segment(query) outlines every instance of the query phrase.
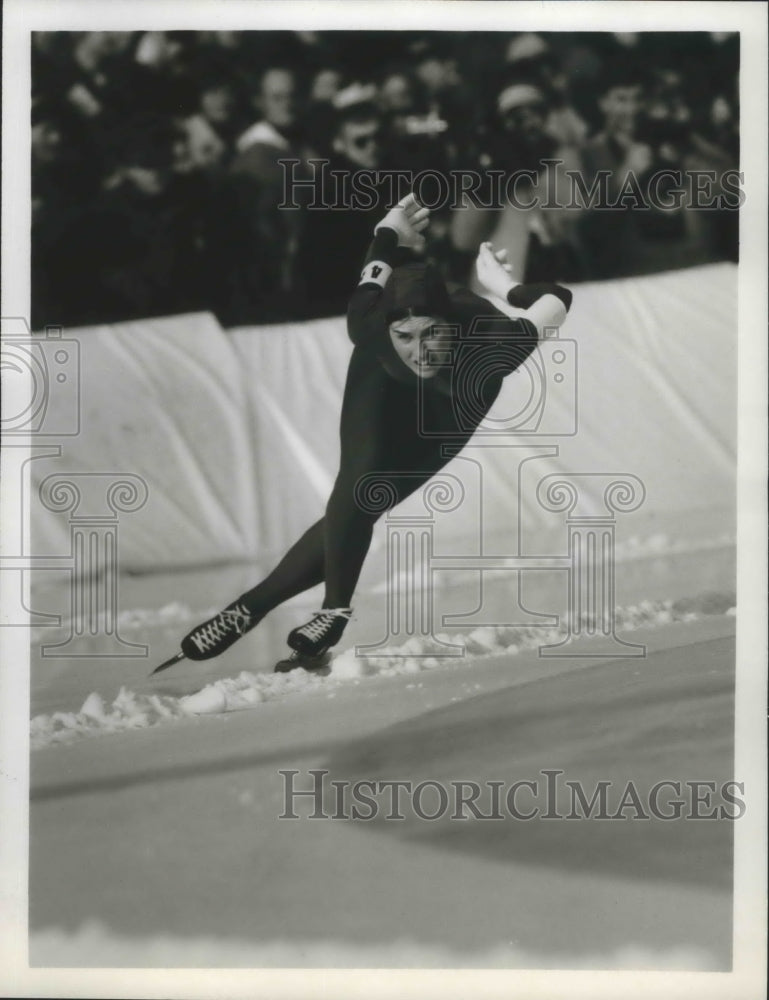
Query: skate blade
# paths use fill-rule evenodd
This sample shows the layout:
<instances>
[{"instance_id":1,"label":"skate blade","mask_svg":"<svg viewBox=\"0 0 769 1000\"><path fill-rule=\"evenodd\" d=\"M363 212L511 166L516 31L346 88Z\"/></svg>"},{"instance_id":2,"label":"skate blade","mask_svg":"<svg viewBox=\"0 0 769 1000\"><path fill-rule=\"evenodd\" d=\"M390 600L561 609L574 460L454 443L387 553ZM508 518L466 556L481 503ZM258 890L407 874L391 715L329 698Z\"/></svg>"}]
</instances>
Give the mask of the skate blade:
<instances>
[{"instance_id":1,"label":"skate blade","mask_svg":"<svg viewBox=\"0 0 769 1000\"><path fill-rule=\"evenodd\" d=\"M149 676L152 676L162 671L167 669L176 663L185 658L185 654L182 652L178 652L178 653L154 669Z\"/></svg>"},{"instance_id":2,"label":"skate blade","mask_svg":"<svg viewBox=\"0 0 769 1000\"><path fill-rule=\"evenodd\" d=\"M330 673L330 666L332 655L330 651L317 657L307 656L295 652L287 659L279 661L274 668L274 672L279 673L286 673L296 669L303 669L312 673L321 673L326 674Z\"/></svg>"}]
</instances>

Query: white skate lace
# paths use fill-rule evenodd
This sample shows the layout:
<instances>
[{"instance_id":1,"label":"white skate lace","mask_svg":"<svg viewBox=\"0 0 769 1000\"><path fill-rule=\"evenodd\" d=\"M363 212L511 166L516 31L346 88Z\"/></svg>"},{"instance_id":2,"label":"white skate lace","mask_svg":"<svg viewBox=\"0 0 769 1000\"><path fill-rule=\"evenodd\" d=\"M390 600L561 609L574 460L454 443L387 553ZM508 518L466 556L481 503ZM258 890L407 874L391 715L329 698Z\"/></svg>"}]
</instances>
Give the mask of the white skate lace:
<instances>
[{"instance_id":1,"label":"white skate lace","mask_svg":"<svg viewBox=\"0 0 769 1000\"><path fill-rule=\"evenodd\" d=\"M334 622L336 618L344 618L348 620L352 617L352 609L348 608L342 608L338 609L323 609L313 613L313 619L305 625L298 628L296 632L314 642L324 637Z\"/></svg>"},{"instance_id":2,"label":"white skate lace","mask_svg":"<svg viewBox=\"0 0 769 1000\"><path fill-rule=\"evenodd\" d=\"M250 614L244 606L240 604L224 610L213 619L192 633L191 638L200 652L207 652L214 648L234 630L238 635L242 635L248 630L251 620Z\"/></svg>"}]
</instances>

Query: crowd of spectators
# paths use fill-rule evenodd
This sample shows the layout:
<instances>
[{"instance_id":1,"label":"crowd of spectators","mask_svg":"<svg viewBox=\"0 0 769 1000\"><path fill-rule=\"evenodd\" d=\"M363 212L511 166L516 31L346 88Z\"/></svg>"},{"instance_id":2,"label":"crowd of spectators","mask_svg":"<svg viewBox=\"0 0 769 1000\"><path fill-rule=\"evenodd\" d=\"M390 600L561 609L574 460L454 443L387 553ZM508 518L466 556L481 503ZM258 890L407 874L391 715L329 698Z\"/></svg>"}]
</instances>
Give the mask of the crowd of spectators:
<instances>
[{"instance_id":1,"label":"crowd of spectators","mask_svg":"<svg viewBox=\"0 0 769 1000\"><path fill-rule=\"evenodd\" d=\"M283 208L285 175L280 160L295 159L296 178L311 177L312 161L325 157L334 171L528 171L529 196L543 184L543 161L558 159L557 186L570 168L589 179L607 169L616 188L630 169L640 177L660 169L714 171L718 178L739 166L738 35L713 33L569 34L350 32L36 32L32 52L32 289L34 325L95 323L210 309L225 326L308 318L343 312L374 225L388 205L319 211L304 200L296 210ZM427 252L459 280L465 279L480 239L508 245L518 278L574 281L611 278L737 257L737 211L693 209L685 203L670 211L605 211L564 207L523 210L500 200L480 207L467 200L463 206L435 211Z\"/></svg>"}]
</instances>

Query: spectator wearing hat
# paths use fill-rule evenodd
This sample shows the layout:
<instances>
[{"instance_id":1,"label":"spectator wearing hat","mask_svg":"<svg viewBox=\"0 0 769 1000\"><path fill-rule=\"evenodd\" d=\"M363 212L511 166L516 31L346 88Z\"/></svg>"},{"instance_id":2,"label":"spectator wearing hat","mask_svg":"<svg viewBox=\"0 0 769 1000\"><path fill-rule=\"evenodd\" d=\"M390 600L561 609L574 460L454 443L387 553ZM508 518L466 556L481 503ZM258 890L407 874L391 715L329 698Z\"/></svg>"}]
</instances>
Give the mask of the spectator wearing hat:
<instances>
[{"instance_id":1,"label":"spectator wearing hat","mask_svg":"<svg viewBox=\"0 0 769 1000\"><path fill-rule=\"evenodd\" d=\"M376 170L381 164L382 118L376 102L377 92L373 84L354 83L336 94L332 102L335 115L331 147L335 156L334 166L342 170Z\"/></svg>"},{"instance_id":2,"label":"spectator wearing hat","mask_svg":"<svg viewBox=\"0 0 769 1000\"><path fill-rule=\"evenodd\" d=\"M581 148L587 138L589 127L573 105L569 91L569 78L560 60L550 44L539 35L524 33L513 38L507 47L505 55L509 83L522 82L533 83L542 89L548 101L548 111L545 130L560 146Z\"/></svg>"},{"instance_id":3,"label":"spectator wearing hat","mask_svg":"<svg viewBox=\"0 0 769 1000\"><path fill-rule=\"evenodd\" d=\"M576 226L579 211L570 205L570 189L566 171L579 171L581 162L576 148L559 144L546 130L549 106L542 87L526 83L514 83L504 88L497 97L494 124L482 163L485 167L503 171L507 181L502 202L480 209L467 198L462 208L453 214L451 235L455 250L469 254L478 243L487 240L506 249L513 273L528 281L540 281L542 274L557 275L557 280L572 281L584 277L584 262ZM544 161L553 161L548 167Z\"/></svg>"}]
</instances>

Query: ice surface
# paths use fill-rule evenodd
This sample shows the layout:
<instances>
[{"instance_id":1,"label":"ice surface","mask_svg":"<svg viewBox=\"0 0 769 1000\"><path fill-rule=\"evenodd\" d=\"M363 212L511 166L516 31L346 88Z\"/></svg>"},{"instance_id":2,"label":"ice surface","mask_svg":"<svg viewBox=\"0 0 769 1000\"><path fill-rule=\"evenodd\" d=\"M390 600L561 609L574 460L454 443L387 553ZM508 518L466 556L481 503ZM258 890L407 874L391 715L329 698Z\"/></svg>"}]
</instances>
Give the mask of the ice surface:
<instances>
[{"instance_id":1,"label":"ice surface","mask_svg":"<svg viewBox=\"0 0 769 1000\"><path fill-rule=\"evenodd\" d=\"M308 694L360 681L369 677L411 675L456 663L456 658L441 656L442 649L427 638L414 636L398 647L384 647L377 656L358 657L353 648L342 651L333 659L328 676L312 674L300 669L285 674L241 672L237 677L219 679L191 695L179 697L153 694L137 694L123 687L109 707L98 692L90 693L78 711L36 715L31 721L30 740L33 750L90 736L147 727L196 715L224 713L252 708L260 703L297 694ZM493 626L477 628L464 634L437 634L440 641L465 645L467 655L462 667L471 670L474 661L502 654L509 655L554 643L568 635L566 625L549 629L531 626ZM619 635L643 626L692 621L705 614L734 614L734 595L727 593L705 593L691 598L661 601L645 601L615 610L615 628Z\"/></svg>"}]
</instances>

